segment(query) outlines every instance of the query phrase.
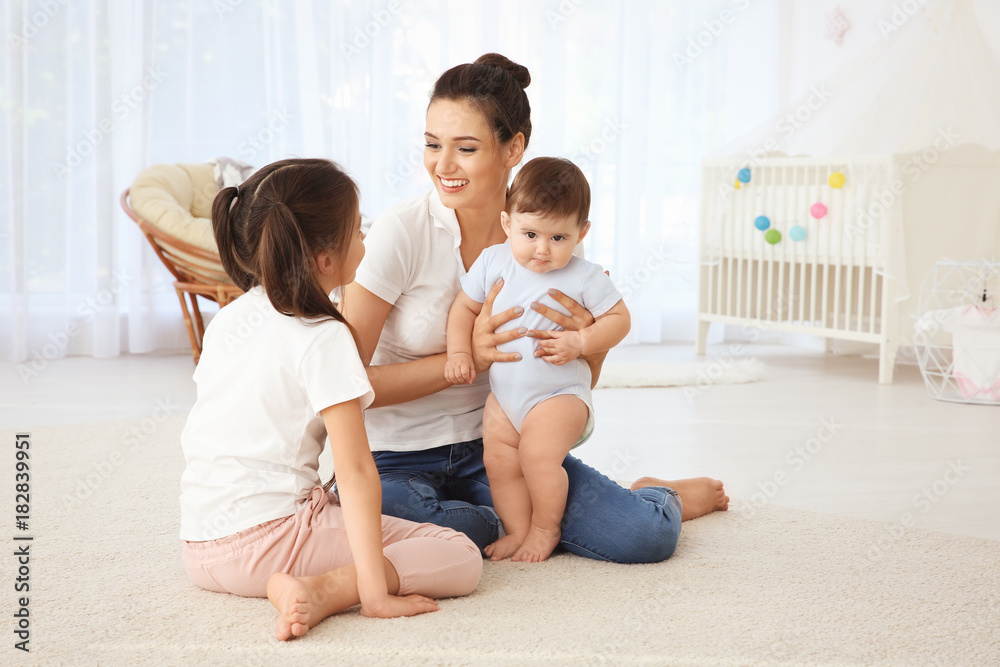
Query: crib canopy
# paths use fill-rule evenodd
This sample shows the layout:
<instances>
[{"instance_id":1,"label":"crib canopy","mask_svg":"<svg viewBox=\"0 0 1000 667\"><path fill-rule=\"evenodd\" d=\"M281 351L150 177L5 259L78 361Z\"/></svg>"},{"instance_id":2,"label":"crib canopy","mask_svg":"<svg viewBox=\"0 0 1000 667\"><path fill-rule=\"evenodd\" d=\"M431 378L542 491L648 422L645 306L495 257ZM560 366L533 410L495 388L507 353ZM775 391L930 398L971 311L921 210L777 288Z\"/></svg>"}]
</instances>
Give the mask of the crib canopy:
<instances>
[{"instance_id":1,"label":"crib canopy","mask_svg":"<svg viewBox=\"0 0 1000 667\"><path fill-rule=\"evenodd\" d=\"M853 155L879 155L920 150L939 142L942 135L949 136L953 145L977 144L993 150L1000 149L1000 4L992 0L929 0L893 5L894 12L879 20L884 38L829 79L816 86L762 126L715 152L716 158L759 149L791 155L834 156ZM805 105L807 120L782 124L782 117Z\"/></svg>"}]
</instances>

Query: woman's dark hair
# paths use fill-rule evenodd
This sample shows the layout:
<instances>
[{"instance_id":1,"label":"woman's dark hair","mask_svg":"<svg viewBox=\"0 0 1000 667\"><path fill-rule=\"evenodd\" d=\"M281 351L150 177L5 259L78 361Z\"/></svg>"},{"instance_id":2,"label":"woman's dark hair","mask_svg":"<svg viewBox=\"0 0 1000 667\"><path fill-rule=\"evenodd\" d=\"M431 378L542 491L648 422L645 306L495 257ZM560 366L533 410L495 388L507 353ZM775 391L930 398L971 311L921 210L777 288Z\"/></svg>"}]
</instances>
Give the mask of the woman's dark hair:
<instances>
[{"instance_id":1,"label":"woman's dark hair","mask_svg":"<svg viewBox=\"0 0 1000 667\"><path fill-rule=\"evenodd\" d=\"M527 213L564 217L575 216L578 227L582 228L588 221L591 196L589 185L582 171L568 159L549 157L539 157L531 160L520 169L508 190L506 208L508 213Z\"/></svg>"},{"instance_id":2,"label":"woman's dark hair","mask_svg":"<svg viewBox=\"0 0 1000 667\"><path fill-rule=\"evenodd\" d=\"M523 133L525 149L529 142L531 131L530 106L524 89L530 84L530 75L527 68L512 61L500 54L490 53L480 57L473 63L459 65L444 72L436 82L430 100L430 104L439 99L451 100L469 103L481 113L493 130L499 143L507 143L519 132Z\"/></svg>"},{"instance_id":3,"label":"woman's dark hair","mask_svg":"<svg viewBox=\"0 0 1000 667\"><path fill-rule=\"evenodd\" d=\"M286 159L262 167L238 187L226 187L217 194L212 206L212 223L223 266L236 285L245 291L261 284L275 309L285 315L318 320L332 319L347 323L318 281L316 275L314 255L323 249L345 257L358 215L359 199L357 185L337 164L323 159Z\"/></svg>"}]
</instances>

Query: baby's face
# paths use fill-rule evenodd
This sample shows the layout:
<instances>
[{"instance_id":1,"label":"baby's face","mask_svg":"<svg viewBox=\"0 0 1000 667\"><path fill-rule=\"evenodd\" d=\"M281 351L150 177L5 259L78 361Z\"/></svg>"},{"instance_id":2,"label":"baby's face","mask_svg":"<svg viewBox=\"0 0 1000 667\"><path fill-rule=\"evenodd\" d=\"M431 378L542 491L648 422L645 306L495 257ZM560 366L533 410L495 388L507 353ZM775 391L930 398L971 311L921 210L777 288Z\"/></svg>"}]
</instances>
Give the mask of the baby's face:
<instances>
[{"instance_id":1,"label":"baby's face","mask_svg":"<svg viewBox=\"0 0 1000 667\"><path fill-rule=\"evenodd\" d=\"M563 268L570 262L575 246L585 235L590 223L582 227L578 226L576 216L558 217L528 213L508 213L502 212L501 217L503 227L509 238L514 259L521 265L535 272L544 273Z\"/></svg>"}]
</instances>

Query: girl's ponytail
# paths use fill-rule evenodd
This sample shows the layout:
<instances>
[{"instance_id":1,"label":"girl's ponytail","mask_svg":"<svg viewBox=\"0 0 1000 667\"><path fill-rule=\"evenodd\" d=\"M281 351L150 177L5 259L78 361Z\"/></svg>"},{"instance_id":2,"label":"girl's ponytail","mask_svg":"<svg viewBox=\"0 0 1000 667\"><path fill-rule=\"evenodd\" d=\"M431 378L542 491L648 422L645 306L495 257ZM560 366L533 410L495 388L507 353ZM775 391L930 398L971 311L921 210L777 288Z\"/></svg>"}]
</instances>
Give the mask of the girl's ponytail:
<instances>
[{"instance_id":1,"label":"girl's ponytail","mask_svg":"<svg viewBox=\"0 0 1000 667\"><path fill-rule=\"evenodd\" d=\"M263 286L274 308L283 314L311 320L345 320L321 286L317 277L314 254L327 249L341 257L345 257L357 220L359 199L356 185L335 163L321 159L287 159L264 166L238 188L225 188L216 196L212 210L213 226L224 267L236 284L245 291L259 285Z\"/></svg>"},{"instance_id":2,"label":"girl's ponytail","mask_svg":"<svg viewBox=\"0 0 1000 667\"><path fill-rule=\"evenodd\" d=\"M268 207L258 248L256 262L263 287L275 309L288 316L308 313L310 317L332 318L343 321L342 317L315 278L314 259L307 242L292 212L283 201L271 201Z\"/></svg>"},{"instance_id":3,"label":"girl's ponytail","mask_svg":"<svg viewBox=\"0 0 1000 667\"><path fill-rule=\"evenodd\" d=\"M221 261L226 272L236 285L246 292L253 284L252 277L238 250L240 240L235 232L233 217L239 214L239 202L234 210L233 203L238 197L239 193L237 187L227 187L220 190L213 202L211 214L214 235L218 248Z\"/></svg>"}]
</instances>

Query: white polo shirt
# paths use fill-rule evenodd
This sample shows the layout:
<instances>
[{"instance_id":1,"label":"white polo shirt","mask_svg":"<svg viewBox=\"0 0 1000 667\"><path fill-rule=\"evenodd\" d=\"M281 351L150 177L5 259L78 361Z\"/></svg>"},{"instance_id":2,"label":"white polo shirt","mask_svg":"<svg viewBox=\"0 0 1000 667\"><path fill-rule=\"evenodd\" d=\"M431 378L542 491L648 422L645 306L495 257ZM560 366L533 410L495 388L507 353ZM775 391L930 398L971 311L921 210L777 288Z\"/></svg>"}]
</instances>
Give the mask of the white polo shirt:
<instances>
[{"instance_id":1,"label":"white polo shirt","mask_svg":"<svg viewBox=\"0 0 1000 667\"><path fill-rule=\"evenodd\" d=\"M461 232L455 211L444 206L436 190L432 189L425 194L393 206L377 217L365 239L366 253L354 281L393 306L388 316L372 359L372 365L399 363L446 352L446 333L448 313L466 274L460 252ZM472 385L455 385L444 390L403 404L367 409L365 417L370 445L374 451L416 451L481 438L483 409L490 390L488 373L478 374ZM583 244L577 244L573 255L584 257Z\"/></svg>"},{"instance_id":2,"label":"white polo shirt","mask_svg":"<svg viewBox=\"0 0 1000 667\"><path fill-rule=\"evenodd\" d=\"M354 280L373 294L394 306L388 316L371 363L381 365L411 361L446 351L446 327L448 314L465 272L460 252L461 234L455 211L443 206L435 190L393 206L375 220L365 240L366 253ZM483 407L489 392L488 372L477 376L473 385L455 385L444 390L403 404L369 409L364 415L372 450L415 451L481 438Z\"/></svg>"},{"instance_id":3,"label":"white polo shirt","mask_svg":"<svg viewBox=\"0 0 1000 667\"><path fill-rule=\"evenodd\" d=\"M218 312L206 329L202 356L193 376L197 385L197 399L180 438L187 466L181 478L181 539L191 541L215 540L273 519L293 515L303 506L313 488L321 483L317 465L328 435L319 412L328 407L360 397L364 408L374 397L350 330L342 323L330 320L312 324L276 312L263 290L257 286Z\"/></svg>"}]
</instances>

